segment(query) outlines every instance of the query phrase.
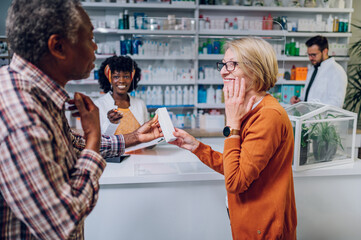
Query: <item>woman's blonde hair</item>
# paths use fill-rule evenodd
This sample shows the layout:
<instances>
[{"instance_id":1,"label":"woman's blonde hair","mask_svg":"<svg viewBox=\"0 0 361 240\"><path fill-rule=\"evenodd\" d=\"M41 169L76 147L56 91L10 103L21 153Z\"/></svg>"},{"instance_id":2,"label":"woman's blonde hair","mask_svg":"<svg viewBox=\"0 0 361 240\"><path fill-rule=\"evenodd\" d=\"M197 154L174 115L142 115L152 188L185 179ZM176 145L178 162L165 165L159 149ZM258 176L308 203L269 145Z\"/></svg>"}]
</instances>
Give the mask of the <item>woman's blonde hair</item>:
<instances>
[{"instance_id":1,"label":"woman's blonde hair","mask_svg":"<svg viewBox=\"0 0 361 240\"><path fill-rule=\"evenodd\" d=\"M252 81L251 85L250 87L257 91L267 91L274 86L277 80L278 66L276 57L275 52L272 46L267 42L260 38L251 37L247 38L244 38L227 42L226 49L230 48L236 56L238 63L238 65L241 69Z\"/></svg>"}]
</instances>

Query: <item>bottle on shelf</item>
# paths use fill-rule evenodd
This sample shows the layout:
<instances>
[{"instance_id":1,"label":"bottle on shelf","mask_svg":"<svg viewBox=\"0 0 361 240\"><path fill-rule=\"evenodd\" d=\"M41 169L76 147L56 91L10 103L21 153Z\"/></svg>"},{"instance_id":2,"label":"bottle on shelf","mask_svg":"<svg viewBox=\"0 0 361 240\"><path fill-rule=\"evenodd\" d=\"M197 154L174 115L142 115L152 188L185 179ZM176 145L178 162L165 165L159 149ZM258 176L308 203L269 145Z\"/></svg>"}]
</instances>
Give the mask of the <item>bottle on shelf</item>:
<instances>
[{"instance_id":1,"label":"bottle on shelf","mask_svg":"<svg viewBox=\"0 0 361 240\"><path fill-rule=\"evenodd\" d=\"M233 30L237 30L238 28L238 22L237 17L235 17L233 23Z\"/></svg>"},{"instance_id":2,"label":"bottle on shelf","mask_svg":"<svg viewBox=\"0 0 361 240\"><path fill-rule=\"evenodd\" d=\"M152 105L152 91L150 86L148 86L146 92L146 99L147 101L145 102L149 103L146 105Z\"/></svg>"},{"instance_id":3,"label":"bottle on shelf","mask_svg":"<svg viewBox=\"0 0 361 240\"><path fill-rule=\"evenodd\" d=\"M176 105L177 103L176 94L176 90L175 86L172 86L170 90L170 94L171 92L170 96L171 100L170 98L171 102L170 105Z\"/></svg>"},{"instance_id":4,"label":"bottle on shelf","mask_svg":"<svg viewBox=\"0 0 361 240\"><path fill-rule=\"evenodd\" d=\"M208 30L210 29L210 21L209 17L207 17L205 23L205 29Z\"/></svg>"},{"instance_id":5,"label":"bottle on shelf","mask_svg":"<svg viewBox=\"0 0 361 240\"><path fill-rule=\"evenodd\" d=\"M124 29L123 14L122 12L119 13L118 24L118 29Z\"/></svg>"},{"instance_id":6,"label":"bottle on shelf","mask_svg":"<svg viewBox=\"0 0 361 240\"><path fill-rule=\"evenodd\" d=\"M222 102L222 96L223 94L222 87L219 85L216 90L215 99L215 103L217 104L221 104Z\"/></svg>"},{"instance_id":7,"label":"bottle on shelf","mask_svg":"<svg viewBox=\"0 0 361 240\"><path fill-rule=\"evenodd\" d=\"M327 20L326 31L329 32L333 32L333 24L334 18L333 20L332 14L330 14Z\"/></svg>"},{"instance_id":8,"label":"bottle on shelf","mask_svg":"<svg viewBox=\"0 0 361 240\"><path fill-rule=\"evenodd\" d=\"M129 17L128 10L124 10L123 19L123 29L129 29Z\"/></svg>"},{"instance_id":9,"label":"bottle on shelf","mask_svg":"<svg viewBox=\"0 0 361 240\"><path fill-rule=\"evenodd\" d=\"M156 94L157 98L157 105L162 105L164 104L163 99L163 93L162 88L163 87L159 86L157 88L157 96Z\"/></svg>"},{"instance_id":10,"label":"bottle on shelf","mask_svg":"<svg viewBox=\"0 0 361 240\"><path fill-rule=\"evenodd\" d=\"M177 86L176 101L176 105L183 105L183 91L181 87L182 86Z\"/></svg>"},{"instance_id":11,"label":"bottle on shelf","mask_svg":"<svg viewBox=\"0 0 361 240\"><path fill-rule=\"evenodd\" d=\"M339 20L337 16L335 16L333 23L333 32L338 32L339 26Z\"/></svg>"},{"instance_id":12,"label":"bottle on shelf","mask_svg":"<svg viewBox=\"0 0 361 240\"><path fill-rule=\"evenodd\" d=\"M208 88L206 94L207 98L206 103L209 104L214 104L215 102L215 91L213 87L212 86L208 86L210 87Z\"/></svg>"},{"instance_id":13,"label":"bottle on shelf","mask_svg":"<svg viewBox=\"0 0 361 240\"><path fill-rule=\"evenodd\" d=\"M225 18L224 27L225 30L229 30L230 29L230 25L228 21L228 18Z\"/></svg>"},{"instance_id":14,"label":"bottle on shelf","mask_svg":"<svg viewBox=\"0 0 361 240\"><path fill-rule=\"evenodd\" d=\"M272 30L273 26L273 19L270 13L269 14L267 18L265 26L265 30Z\"/></svg>"},{"instance_id":15,"label":"bottle on shelf","mask_svg":"<svg viewBox=\"0 0 361 240\"><path fill-rule=\"evenodd\" d=\"M202 14L200 14L199 17L199 30L204 30L205 28L205 21Z\"/></svg>"},{"instance_id":16,"label":"bottle on shelf","mask_svg":"<svg viewBox=\"0 0 361 240\"><path fill-rule=\"evenodd\" d=\"M295 80L296 78L296 68L294 64L291 69L291 75L290 80Z\"/></svg>"},{"instance_id":17,"label":"bottle on shelf","mask_svg":"<svg viewBox=\"0 0 361 240\"><path fill-rule=\"evenodd\" d=\"M171 95L169 86L166 86L164 92L164 105L171 105Z\"/></svg>"},{"instance_id":18,"label":"bottle on shelf","mask_svg":"<svg viewBox=\"0 0 361 240\"><path fill-rule=\"evenodd\" d=\"M298 40L295 45L295 56L299 56L300 54L300 46Z\"/></svg>"},{"instance_id":19,"label":"bottle on shelf","mask_svg":"<svg viewBox=\"0 0 361 240\"><path fill-rule=\"evenodd\" d=\"M154 85L151 91L151 97L152 95L151 101L151 105L158 105L157 91L157 87L155 86Z\"/></svg>"},{"instance_id":20,"label":"bottle on shelf","mask_svg":"<svg viewBox=\"0 0 361 240\"><path fill-rule=\"evenodd\" d=\"M189 101L189 91L187 86L184 86L183 89L183 103L184 105L188 105L190 104Z\"/></svg>"},{"instance_id":21,"label":"bottle on shelf","mask_svg":"<svg viewBox=\"0 0 361 240\"><path fill-rule=\"evenodd\" d=\"M120 50L121 55L126 55L127 53L127 46L126 46L127 44L124 36L122 36L124 35L120 36L120 48L121 52Z\"/></svg>"},{"instance_id":22,"label":"bottle on shelf","mask_svg":"<svg viewBox=\"0 0 361 240\"><path fill-rule=\"evenodd\" d=\"M194 103L194 87L192 86L190 86L189 91L189 100L188 101L190 105L193 105Z\"/></svg>"}]
</instances>

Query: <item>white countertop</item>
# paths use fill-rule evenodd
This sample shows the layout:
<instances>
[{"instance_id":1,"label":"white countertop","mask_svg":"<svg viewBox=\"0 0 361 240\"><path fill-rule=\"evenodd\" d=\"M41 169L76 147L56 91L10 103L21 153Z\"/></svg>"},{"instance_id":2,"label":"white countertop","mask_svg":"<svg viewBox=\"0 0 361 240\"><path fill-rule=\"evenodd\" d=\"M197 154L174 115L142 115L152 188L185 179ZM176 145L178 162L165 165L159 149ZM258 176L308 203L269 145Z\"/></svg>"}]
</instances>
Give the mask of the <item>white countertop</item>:
<instances>
[{"instance_id":1,"label":"white countertop","mask_svg":"<svg viewBox=\"0 0 361 240\"><path fill-rule=\"evenodd\" d=\"M136 154L133 154L119 163L114 163L108 162L100 181L100 185L119 184L126 184L147 183L197 181L224 180L223 176L202 163L195 155L188 151L164 142L151 149L144 149L136 151ZM294 177L336 176L355 175L361 175L361 160L358 159L353 163L302 171L294 172ZM201 141L206 144L211 145L213 149L222 152L223 150L224 138L202 138Z\"/></svg>"}]
</instances>

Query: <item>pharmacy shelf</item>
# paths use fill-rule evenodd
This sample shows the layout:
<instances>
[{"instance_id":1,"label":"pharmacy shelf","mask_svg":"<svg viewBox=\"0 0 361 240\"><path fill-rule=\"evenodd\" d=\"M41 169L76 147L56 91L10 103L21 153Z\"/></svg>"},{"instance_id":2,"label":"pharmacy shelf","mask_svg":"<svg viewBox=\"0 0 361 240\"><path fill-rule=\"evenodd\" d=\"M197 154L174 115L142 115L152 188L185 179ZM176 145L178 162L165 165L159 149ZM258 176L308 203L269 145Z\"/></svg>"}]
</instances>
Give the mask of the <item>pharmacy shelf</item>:
<instances>
[{"instance_id":1,"label":"pharmacy shelf","mask_svg":"<svg viewBox=\"0 0 361 240\"><path fill-rule=\"evenodd\" d=\"M349 32L292 32L277 30L254 30L252 29L244 30L199 29L199 14L216 19L232 16L236 17L245 15L245 19L253 20L257 18L260 20L270 13L274 16L287 16L289 22L294 22L296 18L309 19L314 19L316 15L321 14L324 21L329 14L347 19L351 27L351 14L355 11L351 8L352 4L352 0L346 1L346 8L317 8L295 7L277 7L206 5L200 5L199 1L191 2L184 2L172 1L172 4L168 3L151 3L147 2L137 3L112 3L106 0L99 0L100 2L91 2L87 0L87 2L82 2L83 7L89 12L90 16L106 22L112 20L118 21L118 13L126 9L132 13L137 12L144 12L152 16L158 15L160 19L169 14L176 14L179 18L184 17L194 20L195 24L193 30L155 30L133 29L120 29L98 28L94 30L96 39L111 44L113 49L114 41L125 35L125 39L132 37L163 39L170 38L182 39L183 38L194 38L194 50L191 54L192 56L165 56L161 53L157 53L152 56L130 55L136 61L141 61L146 65L156 63L161 63L166 65L169 61L176 61L176 65L188 66L190 64L194 66L194 79L191 81L161 81L157 78L153 78L154 82L144 81L139 82L139 86L160 86L164 89L165 86L194 86L194 94L195 102L198 102L198 86L203 85L207 87L211 85L218 86L222 86L223 82L220 76L215 76L214 79L198 79L198 75L199 67L211 65L211 67L216 67L215 62L223 60L224 54L198 54L198 47L206 38L217 39L234 39L249 36L257 36L276 41L282 41L282 45L289 41L293 38L300 43L304 43L307 38L320 34L330 39L331 43L335 42L340 43L348 43L352 34ZM294 64L304 66L309 62L308 56L287 56L281 55L277 57L279 65L283 64L286 71L290 71L288 68ZM185 108L194 110L193 113L196 113L198 109L224 109L224 104L202 104L187 106L165 106L181 112ZM281 79L275 84L279 85L304 85L306 81L293 81ZM345 65L349 60L349 56L335 56L335 60ZM78 83L74 83L73 88L77 88L76 84L87 85L98 85L97 81L86 80L88 81ZM96 55L97 63L113 55ZM154 109L163 106L148 106L149 109ZM97 86L84 86L84 89L90 88L94 88Z\"/></svg>"},{"instance_id":2,"label":"pharmacy shelf","mask_svg":"<svg viewBox=\"0 0 361 240\"><path fill-rule=\"evenodd\" d=\"M147 105L147 109L155 109L163 107L166 107L168 109L193 109L194 107L194 105Z\"/></svg>"},{"instance_id":3,"label":"pharmacy shelf","mask_svg":"<svg viewBox=\"0 0 361 240\"><path fill-rule=\"evenodd\" d=\"M196 60L196 57L194 56L168 56L164 55L158 56L146 56L134 55L129 56L135 60Z\"/></svg>"},{"instance_id":4,"label":"pharmacy shelf","mask_svg":"<svg viewBox=\"0 0 361 240\"><path fill-rule=\"evenodd\" d=\"M200 38L210 38L213 36L263 36L282 36L282 37L286 36L287 32L286 31L276 30L229 30L215 29L211 29L209 30L200 30L199 35Z\"/></svg>"},{"instance_id":5,"label":"pharmacy shelf","mask_svg":"<svg viewBox=\"0 0 361 240\"><path fill-rule=\"evenodd\" d=\"M194 85L195 83L195 81L175 81L161 82L157 82L153 81L153 82L140 81L138 84L138 86L139 86L162 85L166 86L173 85Z\"/></svg>"},{"instance_id":6,"label":"pharmacy shelf","mask_svg":"<svg viewBox=\"0 0 361 240\"><path fill-rule=\"evenodd\" d=\"M198 80L197 84L200 85L223 85L223 80L221 79L219 80Z\"/></svg>"},{"instance_id":7,"label":"pharmacy shelf","mask_svg":"<svg viewBox=\"0 0 361 240\"><path fill-rule=\"evenodd\" d=\"M279 56L276 58L280 61L291 61L298 62L296 61L303 62L308 62L309 60L310 59L306 56ZM333 56L333 58L337 61L349 61L350 58L345 56Z\"/></svg>"},{"instance_id":8,"label":"pharmacy shelf","mask_svg":"<svg viewBox=\"0 0 361 240\"><path fill-rule=\"evenodd\" d=\"M135 35L133 34L142 35L191 35L195 35L196 31L194 30L145 30L135 29L137 30L129 29L119 29L101 28L97 28L92 32L95 34L119 35Z\"/></svg>"},{"instance_id":9,"label":"pharmacy shelf","mask_svg":"<svg viewBox=\"0 0 361 240\"><path fill-rule=\"evenodd\" d=\"M255 12L287 12L285 13L291 12L300 13L298 12L309 13L352 13L354 9L348 8L320 8L286 7L268 7L246 6L234 6L228 5L230 6L218 5L200 5L198 10L216 11L220 11L224 10L229 11L237 11L237 12L241 11L250 12L250 11Z\"/></svg>"},{"instance_id":10,"label":"pharmacy shelf","mask_svg":"<svg viewBox=\"0 0 361 240\"><path fill-rule=\"evenodd\" d=\"M211 104L201 103L197 103L196 106L197 108L204 109L224 109L225 107L224 103L220 104Z\"/></svg>"},{"instance_id":11,"label":"pharmacy shelf","mask_svg":"<svg viewBox=\"0 0 361 240\"><path fill-rule=\"evenodd\" d=\"M5 54L0 54L0 58L9 58L9 54L7 53L3 53Z\"/></svg>"},{"instance_id":12,"label":"pharmacy shelf","mask_svg":"<svg viewBox=\"0 0 361 240\"><path fill-rule=\"evenodd\" d=\"M287 32L286 35L286 37L310 37L318 35L321 35L325 37L340 37L347 38L352 36L352 33L346 32Z\"/></svg>"},{"instance_id":13,"label":"pharmacy shelf","mask_svg":"<svg viewBox=\"0 0 361 240\"><path fill-rule=\"evenodd\" d=\"M186 3L168 4L170 3L114 3L92 2L83 2L82 5L84 9L102 9L100 10L107 9L125 9L123 8L130 9L152 9L156 10L160 9L167 10L165 9L180 10L186 10L193 11L197 8L195 4L190 2Z\"/></svg>"},{"instance_id":14,"label":"pharmacy shelf","mask_svg":"<svg viewBox=\"0 0 361 240\"><path fill-rule=\"evenodd\" d=\"M278 80L276 83L276 85L305 85L305 82L307 81L295 80L290 80L280 79L282 80Z\"/></svg>"},{"instance_id":15,"label":"pharmacy shelf","mask_svg":"<svg viewBox=\"0 0 361 240\"><path fill-rule=\"evenodd\" d=\"M67 85L99 85L98 80L90 79L86 79L88 80L73 80L68 82Z\"/></svg>"},{"instance_id":16,"label":"pharmacy shelf","mask_svg":"<svg viewBox=\"0 0 361 240\"><path fill-rule=\"evenodd\" d=\"M153 60L151 61L158 60L196 60L196 57L194 56L167 56L163 55L159 56L150 56L132 55L127 55L130 57L135 60ZM96 57L96 59L105 59L115 55L112 54L97 54Z\"/></svg>"},{"instance_id":17,"label":"pharmacy shelf","mask_svg":"<svg viewBox=\"0 0 361 240\"><path fill-rule=\"evenodd\" d=\"M217 60L221 61L223 59L224 55L225 54L199 54L198 56L198 60Z\"/></svg>"},{"instance_id":18,"label":"pharmacy shelf","mask_svg":"<svg viewBox=\"0 0 361 240\"><path fill-rule=\"evenodd\" d=\"M290 32L278 30L226 30L214 29L212 30L201 30L199 33L199 37L202 38L210 38L214 36L269 36L292 37L309 37L317 35L322 35L326 37L343 37L347 38L352 36L352 33L344 32Z\"/></svg>"},{"instance_id":19,"label":"pharmacy shelf","mask_svg":"<svg viewBox=\"0 0 361 240\"><path fill-rule=\"evenodd\" d=\"M309 61L309 58L306 56L287 56L283 55L281 56L277 56L277 60L280 61L289 61L298 62L296 61L302 62ZM198 60L217 60L221 61L223 58L223 54L201 54L198 56ZM347 56L333 56L336 61L348 61L351 59Z\"/></svg>"}]
</instances>

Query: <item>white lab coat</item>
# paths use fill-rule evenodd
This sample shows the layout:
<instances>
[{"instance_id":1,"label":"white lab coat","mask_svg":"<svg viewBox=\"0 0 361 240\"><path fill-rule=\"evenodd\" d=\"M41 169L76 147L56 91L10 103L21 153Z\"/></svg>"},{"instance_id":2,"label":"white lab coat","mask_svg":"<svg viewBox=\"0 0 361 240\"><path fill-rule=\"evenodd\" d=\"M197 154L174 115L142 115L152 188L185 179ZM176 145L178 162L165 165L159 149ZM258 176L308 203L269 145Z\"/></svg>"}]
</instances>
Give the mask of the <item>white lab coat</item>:
<instances>
[{"instance_id":1,"label":"white lab coat","mask_svg":"<svg viewBox=\"0 0 361 240\"><path fill-rule=\"evenodd\" d=\"M115 131L118 126L118 124L114 124L110 122L107 116L108 111L109 111L114 108L115 102L111 94L111 92L108 92L108 93L101 97L95 101L94 100L95 105L99 108L99 115L100 119L101 133L106 135L110 135L114 134ZM141 126L143 124L150 119L149 118L149 117L147 109L145 104L144 101L138 98L133 97L128 94L128 95L130 99L130 106L129 108L132 113Z\"/></svg>"},{"instance_id":2,"label":"white lab coat","mask_svg":"<svg viewBox=\"0 0 361 240\"><path fill-rule=\"evenodd\" d=\"M331 57L326 60L322 62L318 69L318 71L313 83L309 91L308 98L307 102L320 102L325 104L330 105L336 106L342 108L344 101L346 92L347 82L347 76L342 66L335 62L334 58ZM310 81L312 75L315 69L314 66L309 67L305 87L301 96L301 100L304 101L306 90Z\"/></svg>"}]
</instances>

